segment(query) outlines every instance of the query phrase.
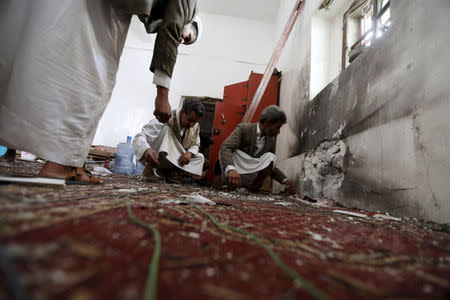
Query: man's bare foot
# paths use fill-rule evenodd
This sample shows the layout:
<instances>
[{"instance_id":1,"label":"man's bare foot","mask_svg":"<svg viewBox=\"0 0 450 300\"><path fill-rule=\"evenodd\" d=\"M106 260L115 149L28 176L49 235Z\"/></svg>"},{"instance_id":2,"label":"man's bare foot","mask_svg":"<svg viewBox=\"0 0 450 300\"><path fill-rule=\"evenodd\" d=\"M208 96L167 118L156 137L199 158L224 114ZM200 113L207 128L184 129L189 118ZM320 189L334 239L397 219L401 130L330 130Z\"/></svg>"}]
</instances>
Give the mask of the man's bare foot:
<instances>
[{"instance_id":1,"label":"man's bare foot","mask_svg":"<svg viewBox=\"0 0 450 300\"><path fill-rule=\"evenodd\" d=\"M70 180L76 182L93 184L97 184L101 182L98 178L95 177L87 171L80 168L69 166L62 165L54 162L47 161L41 169L38 176L43 177L56 178Z\"/></svg>"},{"instance_id":2,"label":"man's bare foot","mask_svg":"<svg viewBox=\"0 0 450 300\"><path fill-rule=\"evenodd\" d=\"M47 161L41 169L38 175L41 177L45 177L58 178L65 179L68 175L72 174L74 167L61 165L53 162Z\"/></svg>"}]
</instances>

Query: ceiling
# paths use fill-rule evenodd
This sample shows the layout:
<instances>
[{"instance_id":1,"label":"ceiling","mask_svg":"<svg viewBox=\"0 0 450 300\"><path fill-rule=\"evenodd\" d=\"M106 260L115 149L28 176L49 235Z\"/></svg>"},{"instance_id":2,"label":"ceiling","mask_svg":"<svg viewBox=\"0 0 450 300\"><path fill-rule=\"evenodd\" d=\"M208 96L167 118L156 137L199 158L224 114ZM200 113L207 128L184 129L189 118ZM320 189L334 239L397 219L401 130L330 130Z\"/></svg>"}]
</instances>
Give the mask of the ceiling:
<instances>
[{"instance_id":1,"label":"ceiling","mask_svg":"<svg viewBox=\"0 0 450 300\"><path fill-rule=\"evenodd\" d=\"M199 0L199 4L200 12L230 16L255 20L267 23L273 23L276 19L281 0Z\"/></svg>"},{"instance_id":2,"label":"ceiling","mask_svg":"<svg viewBox=\"0 0 450 300\"><path fill-rule=\"evenodd\" d=\"M332 0L330 3L329 7L321 9L316 13L321 16L330 18L334 18L337 16L341 16L348 10L351 5L353 1L354 0Z\"/></svg>"}]
</instances>

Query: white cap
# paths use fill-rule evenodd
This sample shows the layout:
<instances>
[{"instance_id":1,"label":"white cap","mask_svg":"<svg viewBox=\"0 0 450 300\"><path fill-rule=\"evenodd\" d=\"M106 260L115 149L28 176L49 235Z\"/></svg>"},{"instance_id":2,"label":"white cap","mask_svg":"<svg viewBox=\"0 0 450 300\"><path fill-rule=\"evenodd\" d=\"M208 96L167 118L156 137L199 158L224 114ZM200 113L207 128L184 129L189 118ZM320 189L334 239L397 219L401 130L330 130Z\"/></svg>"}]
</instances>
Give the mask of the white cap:
<instances>
[{"instance_id":1,"label":"white cap","mask_svg":"<svg viewBox=\"0 0 450 300\"><path fill-rule=\"evenodd\" d=\"M197 31L197 37L195 43L199 41L201 38L203 29L202 26L202 22L198 15L193 19L193 21L191 22L196 23Z\"/></svg>"}]
</instances>

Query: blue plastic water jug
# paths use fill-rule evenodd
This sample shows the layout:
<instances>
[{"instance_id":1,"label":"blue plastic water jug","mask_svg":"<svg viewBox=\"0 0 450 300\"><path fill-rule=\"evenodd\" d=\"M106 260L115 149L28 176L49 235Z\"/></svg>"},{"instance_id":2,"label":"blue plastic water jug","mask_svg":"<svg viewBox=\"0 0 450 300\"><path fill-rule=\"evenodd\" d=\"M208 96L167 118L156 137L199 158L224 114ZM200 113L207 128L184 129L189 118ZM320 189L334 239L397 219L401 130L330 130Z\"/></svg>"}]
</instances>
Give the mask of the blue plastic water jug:
<instances>
[{"instance_id":1,"label":"blue plastic water jug","mask_svg":"<svg viewBox=\"0 0 450 300\"><path fill-rule=\"evenodd\" d=\"M0 145L0 157L4 156L6 153L8 149L7 147L3 146Z\"/></svg>"},{"instance_id":2,"label":"blue plastic water jug","mask_svg":"<svg viewBox=\"0 0 450 300\"><path fill-rule=\"evenodd\" d=\"M131 136L127 136L127 142L125 143L119 143L115 154L115 161L113 170L113 173L124 174L132 175L134 171L133 155L133 151L131 141Z\"/></svg>"}]
</instances>

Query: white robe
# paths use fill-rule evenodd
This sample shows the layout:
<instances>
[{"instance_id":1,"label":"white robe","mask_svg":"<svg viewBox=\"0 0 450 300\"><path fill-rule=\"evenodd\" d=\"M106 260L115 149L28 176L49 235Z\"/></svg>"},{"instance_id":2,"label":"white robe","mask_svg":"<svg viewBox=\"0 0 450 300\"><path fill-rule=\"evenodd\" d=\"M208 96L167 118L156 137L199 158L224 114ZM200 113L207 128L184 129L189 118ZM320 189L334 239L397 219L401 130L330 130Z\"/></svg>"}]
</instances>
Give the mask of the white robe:
<instances>
[{"instance_id":1,"label":"white robe","mask_svg":"<svg viewBox=\"0 0 450 300\"><path fill-rule=\"evenodd\" d=\"M236 150L233 154L233 169L236 170L241 177L241 186L246 187L250 186L255 180L258 175L259 171L260 171L266 168L273 162L273 169L275 168L276 160L276 155L270 152L265 153L260 157L256 158L251 156L240 150ZM221 173L224 180L227 176L227 171L232 169L229 169Z\"/></svg>"},{"instance_id":2,"label":"white robe","mask_svg":"<svg viewBox=\"0 0 450 300\"><path fill-rule=\"evenodd\" d=\"M178 140L170 127L166 124L161 123L155 119L144 126L141 132L136 135L133 140L133 149L137 159L141 160L142 156L146 150L150 148L159 153L162 153L166 155L164 160L160 159L161 166L159 167L165 168L174 166L182 170L195 175L201 176L204 162L204 158L203 154L198 152L200 144L200 137L197 136L195 145L191 146L188 150L185 150ZM191 152L193 156L188 164L184 165L180 165L178 162L179 157L187 151ZM179 117L177 113L177 120L179 124Z\"/></svg>"},{"instance_id":3,"label":"white robe","mask_svg":"<svg viewBox=\"0 0 450 300\"><path fill-rule=\"evenodd\" d=\"M0 143L11 148L31 152L47 160L66 165L81 167L86 158L96 131L97 125L109 101L116 79L116 75L130 22L131 15L113 8L108 0L1 0L0 8Z\"/></svg>"}]
</instances>

